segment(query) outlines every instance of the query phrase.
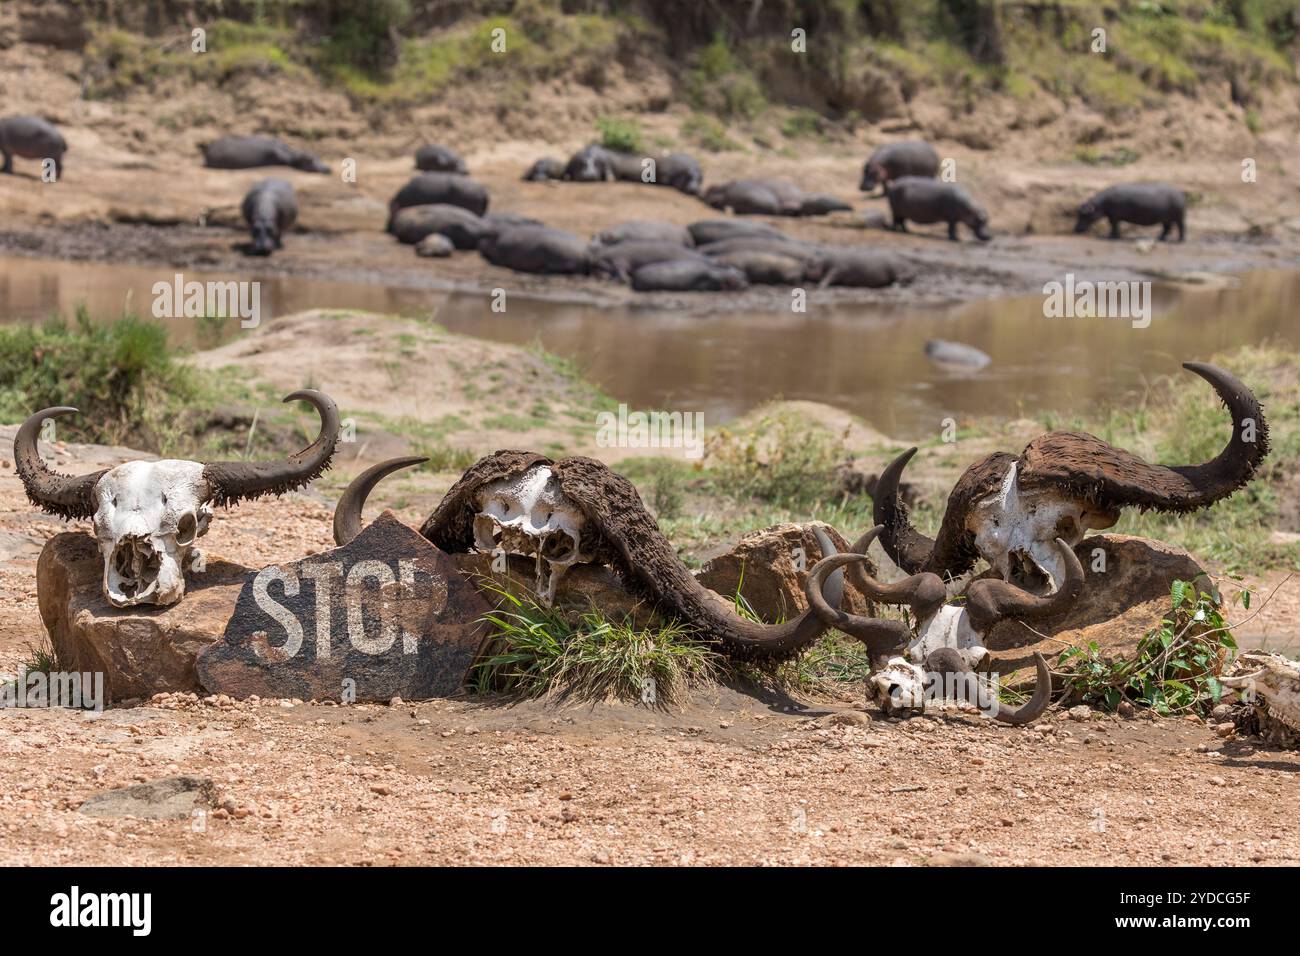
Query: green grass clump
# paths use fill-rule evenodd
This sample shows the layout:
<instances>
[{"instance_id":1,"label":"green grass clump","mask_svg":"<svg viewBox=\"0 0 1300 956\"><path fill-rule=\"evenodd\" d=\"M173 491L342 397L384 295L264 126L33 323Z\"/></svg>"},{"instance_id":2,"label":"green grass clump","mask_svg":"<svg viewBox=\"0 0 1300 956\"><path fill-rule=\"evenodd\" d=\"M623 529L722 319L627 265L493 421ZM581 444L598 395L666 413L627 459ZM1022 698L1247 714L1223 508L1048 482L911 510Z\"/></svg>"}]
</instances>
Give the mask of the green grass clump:
<instances>
[{"instance_id":1,"label":"green grass clump","mask_svg":"<svg viewBox=\"0 0 1300 956\"><path fill-rule=\"evenodd\" d=\"M718 33L710 44L704 47L696 54L694 65L682 79L687 99L696 109L728 119L753 120L766 108L767 100L759 79L738 55L733 52L723 34Z\"/></svg>"},{"instance_id":2,"label":"green grass clump","mask_svg":"<svg viewBox=\"0 0 1300 956\"><path fill-rule=\"evenodd\" d=\"M142 444L157 449L174 429L174 412L195 397L198 387L193 371L177 362L168 347L164 326L129 315L107 323L94 323L84 306L79 307L71 324L60 317L37 327L22 325L0 326L0 419L18 422L39 409L60 405L76 406L81 414L58 420L59 433L92 442Z\"/></svg>"},{"instance_id":3,"label":"green grass clump","mask_svg":"<svg viewBox=\"0 0 1300 956\"><path fill-rule=\"evenodd\" d=\"M646 148L643 135L639 125L633 120L607 116L596 119L600 145L612 150L629 153L642 154L646 152Z\"/></svg>"},{"instance_id":4,"label":"green grass clump","mask_svg":"<svg viewBox=\"0 0 1300 956\"><path fill-rule=\"evenodd\" d=\"M535 696L556 692L584 699L620 698L652 705L676 702L692 687L714 680L721 664L719 654L681 625L669 624L657 629L639 629L631 620L613 621L595 607L574 621L528 596L520 596L494 584L488 585L498 598L498 607L484 617L496 629L487 654L476 666L473 681L478 692L499 691Z\"/></svg>"},{"instance_id":5,"label":"green grass clump","mask_svg":"<svg viewBox=\"0 0 1300 956\"><path fill-rule=\"evenodd\" d=\"M715 118L701 113L695 113L681 124L680 131L682 138L709 152L717 152L738 151L743 149L743 145L729 136L725 126Z\"/></svg>"},{"instance_id":6,"label":"green grass clump","mask_svg":"<svg viewBox=\"0 0 1300 956\"><path fill-rule=\"evenodd\" d=\"M708 454L710 474L719 490L737 499L749 499L790 509L808 509L840 497L836 468L848 460L843 438L793 415L779 411L762 417L741 431L719 429L709 440Z\"/></svg>"}]
</instances>

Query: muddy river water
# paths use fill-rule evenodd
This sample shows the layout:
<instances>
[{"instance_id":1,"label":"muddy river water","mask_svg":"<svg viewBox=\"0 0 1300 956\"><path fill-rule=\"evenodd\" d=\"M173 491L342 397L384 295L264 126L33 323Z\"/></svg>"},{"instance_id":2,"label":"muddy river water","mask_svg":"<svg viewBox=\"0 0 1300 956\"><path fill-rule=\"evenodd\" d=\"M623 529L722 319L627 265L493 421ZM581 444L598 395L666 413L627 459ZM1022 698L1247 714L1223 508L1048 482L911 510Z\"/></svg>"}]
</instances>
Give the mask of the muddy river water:
<instances>
[{"instance_id":1,"label":"muddy river water","mask_svg":"<svg viewBox=\"0 0 1300 956\"><path fill-rule=\"evenodd\" d=\"M972 302L943 307L809 304L807 313L683 315L670 311L579 304L511 297L504 313L492 311L487 296L293 277L261 278L262 319L321 306L432 317L450 331L511 343L538 344L576 361L591 379L631 407L703 412L707 423L720 423L774 397L825 402L858 415L883 433L906 439L930 438L946 416L1011 416L1053 411L1068 415L1137 391L1150 377L1175 372L1182 361L1203 359L1221 349L1276 340L1300 349L1300 272L1260 271L1227 284L1154 286L1152 319L1145 329L1124 318L1046 318L1043 296ZM41 321L57 313L69 315L83 302L94 316L151 315L154 282L168 278L160 268L0 257L0 320ZM975 346L991 356L993 364L977 372L936 367L923 354L928 339L954 340ZM212 345L194 319L166 319L174 343ZM207 276L187 270L185 280L229 280L229 275ZM244 334L232 320L223 334Z\"/></svg>"}]
</instances>

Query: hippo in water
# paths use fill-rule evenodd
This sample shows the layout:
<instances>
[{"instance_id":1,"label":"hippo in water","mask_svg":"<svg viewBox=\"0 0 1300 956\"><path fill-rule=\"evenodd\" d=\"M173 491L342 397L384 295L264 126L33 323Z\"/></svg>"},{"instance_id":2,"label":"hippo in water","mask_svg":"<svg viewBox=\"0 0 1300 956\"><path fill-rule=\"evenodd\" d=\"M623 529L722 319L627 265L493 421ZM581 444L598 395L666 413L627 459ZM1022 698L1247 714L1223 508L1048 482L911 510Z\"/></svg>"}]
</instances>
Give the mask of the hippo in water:
<instances>
[{"instance_id":1,"label":"hippo in water","mask_svg":"<svg viewBox=\"0 0 1300 956\"><path fill-rule=\"evenodd\" d=\"M461 207L448 204L428 204L406 207L397 213L393 221L392 233L401 243L414 244L434 233L445 235L457 249L476 249L480 241L486 236L498 231L482 218Z\"/></svg>"},{"instance_id":2,"label":"hippo in water","mask_svg":"<svg viewBox=\"0 0 1300 956\"><path fill-rule=\"evenodd\" d=\"M202 147L206 166L211 168L230 169L242 169L266 166L288 166L307 172L327 174L331 171L314 155L291 147L276 138L258 136L226 136Z\"/></svg>"},{"instance_id":3,"label":"hippo in water","mask_svg":"<svg viewBox=\"0 0 1300 956\"><path fill-rule=\"evenodd\" d=\"M873 152L864 165L860 188L863 192L871 192L888 181L908 177L933 178L937 175L940 161L937 153L930 144L919 140L910 140L886 144Z\"/></svg>"},{"instance_id":4,"label":"hippo in water","mask_svg":"<svg viewBox=\"0 0 1300 956\"><path fill-rule=\"evenodd\" d=\"M654 262L641 267L632 274L631 282L632 288L638 291L732 291L747 288L748 282L744 274L737 269L716 264L702 257L697 259L687 259Z\"/></svg>"},{"instance_id":5,"label":"hippo in water","mask_svg":"<svg viewBox=\"0 0 1300 956\"><path fill-rule=\"evenodd\" d=\"M954 184L916 177L905 177L885 182L885 189L893 217L892 228L906 233L909 219L921 224L944 222L948 223L948 238L954 241L958 240L957 225L962 222L969 226L980 241L988 241L991 237L987 230L988 215L962 188Z\"/></svg>"},{"instance_id":6,"label":"hippo in water","mask_svg":"<svg viewBox=\"0 0 1300 956\"><path fill-rule=\"evenodd\" d=\"M45 120L34 116L15 116L0 119L0 152L3 156L3 165L0 169L0 173L8 174L13 172L13 157L41 160L50 159L54 161L56 178L62 178L62 158L67 149L67 145L63 137L55 127Z\"/></svg>"},{"instance_id":7,"label":"hippo in water","mask_svg":"<svg viewBox=\"0 0 1300 956\"><path fill-rule=\"evenodd\" d=\"M958 366L978 370L986 367L991 364L991 358L982 351L966 344L933 338L925 343L924 350L928 359L937 364L948 366Z\"/></svg>"},{"instance_id":8,"label":"hippo in water","mask_svg":"<svg viewBox=\"0 0 1300 956\"><path fill-rule=\"evenodd\" d=\"M864 288L879 288L898 283L908 283L915 277L915 271L909 262L892 253L871 248L838 247L827 251L826 269L818 287L838 286Z\"/></svg>"},{"instance_id":9,"label":"hippo in water","mask_svg":"<svg viewBox=\"0 0 1300 956\"><path fill-rule=\"evenodd\" d=\"M452 173L422 173L415 176L392 197L389 206L390 217L386 230L392 231L393 219L400 210L410 206L436 204L448 204L462 207L480 216L486 213L489 201L488 193L482 185L468 177Z\"/></svg>"},{"instance_id":10,"label":"hippo in water","mask_svg":"<svg viewBox=\"0 0 1300 956\"><path fill-rule=\"evenodd\" d=\"M667 222L647 220L631 220L604 230L594 236L592 242L597 245L612 245L625 242L646 241L672 242L682 246L691 247L695 244L690 232L684 227Z\"/></svg>"},{"instance_id":11,"label":"hippo in water","mask_svg":"<svg viewBox=\"0 0 1300 956\"><path fill-rule=\"evenodd\" d=\"M586 244L573 234L546 226L519 226L505 229L480 241L479 253L492 264L524 272L554 274L585 274L591 269Z\"/></svg>"},{"instance_id":12,"label":"hippo in water","mask_svg":"<svg viewBox=\"0 0 1300 956\"><path fill-rule=\"evenodd\" d=\"M250 231L251 241L249 248L252 255L268 256L276 249L282 248L281 235L293 226L297 219L298 208L292 185L283 179L269 178L256 183L245 196L242 206L242 215Z\"/></svg>"},{"instance_id":13,"label":"hippo in water","mask_svg":"<svg viewBox=\"0 0 1300 956\"><path fill-rule=\"evenodd\" d=\"M429 172L445 172L463 174L467 174L467 168L462 158L453 150L445 146L434 144L426 144L418 149L415 154L415 165L418 170Z\"/></svg>"},{"instance_id":14,"label":"hippo in water","mask_svg":"<svg viewBox=\"0 0 1300 956\"><path fill-rule=\"evenodd\" d=\"M1120 239L1120 222L1127 222L1145 226L1159 224L1163 227L1159 239L1166 240L1172 228L1177 227L1179 241L1185 240L1185 194L1180 190L1164 183L1145 183L1141 184L1123 184L1110 187L1093 196L1079 207L1075 233L1085 233L1098 219L1105 218L1110 222L1110 239Z\"/></svg>"},{"instance_id":15,"label":"hippo in water","mask_svg":"<svg viewBox=\"0 0 1300 956\"><path fill-rule=\"evenodd\" d=\"M699 221L691 224L687 227L697 247L742 236L766 236L780 239L785 237L780 230L768 224L728 218Z\"/></svg>"},{"instance_id":16,"label":"hippo in water","mask_svg":"<svg viewBox=\"0 0 1300 956\"><path fill-rule=\"evenodd\" d=\"M593 274L612 277L625 281L630 275L643 266L658 262L688 259L693 260L702 260L706 258L695 250L672 241L634 241L605 246L595 246L590 249L591 269Z\"/></svg>"},{"instance_id":17,"label":"hippo in water","mask_svg":"<svg viewBox=\"0 0 1300 956\"><path fill-rule=\"evenodd\" d=\"M523 175L523 181L538 181L561 180L565 178L566 165L563 160L550 157L545 157L536 161Z\"/></svg>"}]
</instances>

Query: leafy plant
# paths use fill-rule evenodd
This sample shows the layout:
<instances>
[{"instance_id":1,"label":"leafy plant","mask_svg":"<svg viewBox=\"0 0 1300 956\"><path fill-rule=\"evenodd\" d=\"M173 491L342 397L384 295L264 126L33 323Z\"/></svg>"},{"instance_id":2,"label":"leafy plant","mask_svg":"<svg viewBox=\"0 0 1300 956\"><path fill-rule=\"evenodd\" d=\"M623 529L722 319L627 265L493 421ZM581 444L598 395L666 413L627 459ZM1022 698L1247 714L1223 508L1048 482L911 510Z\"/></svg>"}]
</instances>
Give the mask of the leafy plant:
<instances>
[{"instance_id":1,"label":"leafy plant","mask_svg":"<svg viewBox=\"0 0 1300 956\"><path fill-rule=\"evenodd\" d=\"M1206 712L1218 702L1224 690L1218 679L1231 653L1237 648L1215 594L1201 590L1195 583L1178 580L1171 587L1171 608L1159 625L1148 632L1139 643L1133 660L1111 660L1103 656L1094 641L1085 648L1069 648L1060 655L1057 667L1069 667L1065 681L1066 697L1114 710L1127 699L1162 715ZM1251 592L1243 589L1233 597L1249 609Z\"/></svg>"},{"instance_id":2,"label":"leafy plant","mask_svg":"<svg viewBox=\"0 0 1300 956\"><path fill-rule=\"evenodd\" d=\"M605 116L598 118L596 122L600 137L601 145L609 149L626 153L641 154L646 152L643 134L639 126L635 121Z\"/></svg>"}]
</instances>

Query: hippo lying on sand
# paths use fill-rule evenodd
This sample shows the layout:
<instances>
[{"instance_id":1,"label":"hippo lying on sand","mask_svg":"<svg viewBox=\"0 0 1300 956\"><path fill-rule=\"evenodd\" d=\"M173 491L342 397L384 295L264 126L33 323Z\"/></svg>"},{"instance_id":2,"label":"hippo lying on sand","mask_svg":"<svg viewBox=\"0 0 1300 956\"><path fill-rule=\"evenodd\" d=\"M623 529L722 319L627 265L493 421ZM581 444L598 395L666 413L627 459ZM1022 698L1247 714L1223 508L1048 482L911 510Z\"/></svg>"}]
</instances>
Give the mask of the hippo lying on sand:
<instances>
[{"instance_id":1,"label":"hippo lying on sand","mask_svg":"<svg viewBox=\"0 0 1300 956\"><path fill-rule=\"evenodd\" d=\"M278 139L260 136L227 136L201 147L205 160L205 165L211 168L230 169L241 169L268 166L287 166L308 172L328 174L330 169L313 155L289 146Z\"/></svg>"},{"instance_id":2,"label":"hippo lying on sand","mask_svg":"<svg viewBox=\"0 0 1300 956\"><path fill-rule=\"evenodd\" d=\"M720 210L730 209L735 215L789 215L797 213L802 196L791 197L787 189L779 188L776 181L762 180L737 180L713 186L705 191L701 199L709 205Z\"/></svg>"},{"instance_id":3,"label":"hippo lying on sand","mask_svg":"<svg viewBox=\"0 0 1300 956\"><path fill-rule=\"evenodd\" d=\"M748 285L744 274L737 269L715 264L705 258L658 262L642 266L633 273L631 281L632 288L638 291L730 291L745 289Z\"/></svg>"},{"instance_id":4,"label":"hippo lying on sand","mask_svg":"<svg viewBox=\"0 0 1300 956\"><path fill-rule=\"evenodd\" d=\"M546 226L519 226L505 229L493 236L486 236L479 244L479 253L492 264L524 272L554 274L586 274L590 268L586 244L573 234Z\"/></svg>"},{"instance_id":5,"label":"hippo lying on sand","mask_svg":"<svg viewBox=\"0 0 1300 956\"><path fill-rule=\"evenodd\" d=\"M833 196L825 194L816 194L805 197L801 202L799 208L799 216L811 216L822 215L841 211L852 212L853 208L850 204Z\"/></svg>"},{"instance_id":6,"label":"hippo lying on sand","mask_svg":"<svg viewBox=\"0 0 1300 956\"><path fill-rule=\"evenodd\" d=\"M50 159L54 160L56 177L62 178L62 159L67 147L64 138L54 126L45 120L34 116L14 116L0 120L0 152L3 156L3 165L0 169L0 173L13 173L13 157L41 160Z\"/></svg>"},{"instance_id":7,"label":"hippo lying on sand","mask_svg":"<svg viewBox=\"0 0 1300 956\"><path fill-rule=\"evenodd\" d=\"M538 160L527 170L522 178L526 181L538 181L561 180L565 177L566 165L563 160L550 157L545 157Z\"/></svg>"},{"instance_id":8,"label":"hippo lying on sand","mask_svg":"<svg viewBox=\"0 0 1300 956\"><path fill-rule=\"evenodd\" d=\"M568 160L563 173L563 180L578 182L599 182L608 181L614 178L612 159L608 150L596 144L591 144L578 151Z\"/></svg>"},{"instance_id":9,"label":"hippo lying on sand","mask_svg":"<svg viewBox=\"0 0 1300 956\"><path fill-rule=\"evenodd\" d=\"M1110 224L1110 239L1120 239L1120 222L1126 222L1146 226L1159 224L1163 227L1159 239L1166 240L1172 228L1177 227L1179 241L1185 240L1185 195L1181 190L1163 183L1123 184L1110 187L1093 196L1079 207L1075 233L1085 233L1098 219L1107 218Z\"/></svg>"},{"instance_id":10,"label":"hippo lying on sand","mask_svg":"<svg viewBox=\"0 0 1300 956\"><path fill-rule=\"evenodd\" d=\"M689 247L695 244L690 232L684 227L667 222L648 220L631 220L606 229L593 236L593 244L602 245L612 245L623 242L644 241L670 242Z\"/></svg>"},{"instance_id":11,"label":"hippo lying on sand","mask_svg":"<svg viewBox=\"0 0 1300 956\"><path fill-rule=\"evenodd\" d=\"M908 283L915 277L915 270L908 261L892 253L870 248L841 248L826 248L826 270L818 287L837 286L867 288L878 288L898 283Z\"/></svg>"},{"instance_id":12,"label":"hippo lying on sand","mask_svg":"<svg viewBox=\"0 0 1300 956\"><path fill-rule=\"evenodd\" d=\"M909 219L921 224L944 222L948 223L948 238L954 241L958 240L957 223L964 223L972 229L979 240L988 241L991 237L987 230L988 215L962 188L954 184L916 177L904 177L886 182L885 188L893 219L892 228L906 233Z\"/></svg>"},{"instance_id":13,"label":"hippo lying on sand","mask_svg":"<svg viewBox=\"0 0 1300 956\"><path fill-rule=\"evenodd\" d=\"M933 178L937 175L940 161L937 153L930 144L918 139L887 144L874 151L864 165L860 188L863 192L869 192L888 181L908 177Z\"/></svg>"},{"instance_id":14,"label":"hippo lying on sand","mask_svg":"<svg viewBox=\"0 0 1300 956\"><path fill-rule=\"evenodd\" d=\"M401 243L416 244L430 234L443 234L459 249L476 249L483 238L498 231L496 227L467 209L449 204L429 204L407 207L399 211L393 219L392 233Z\"/></svg>"},{"instance_id":15,"label":"hippo lying on sand","mask_svg":"<svg viewBox=\"0 0 1300 956\"><path fill-rule=\"evenodd\" d=\"M453 149L435 144L427 144L417 150L415 156L415 165L418 170L429 172L445 172L463 174L467 174L467 168L462 158Z\"/></svg>"},{"instance_id":16,"label":"hippo lying on sand","mask_svg":"<svg viewBox=\"0 0 1300 956\"><path fill-rule=\"evenodd\" d=\"M707 260L696 250L671 241L634 241L605 246L593 246L590 251L591 273L611 277L624 281L633 273L643 266L659 262L683 260Z\"/></svg>"},{"instance_id":17,"label":"hippo lying on sand","mask_svg":"<svg viewBox=\"0 0 1300 956\"><path fill-rule=\"evenodd\" d=\"M745 275L749 283L797 286L806 281L815 281L819 279L825 266L820 258L804 260L777 252L753 250L738 250L710 258L719 265L737 269Z\"/></svg>"},{"instance_id":18,"label":"hippo lying on sand","mask_svg":"<svg viewBox=\"0 0 1300 956\"><path fill-rule=\"evenodd\" d=\"M767 236L777 238L784 238L784 234L778 229L768 224L729 218L698 221L687 227L697 247L742 236Z\"/></svg>"},{"instance_id":19,"label":"hippo lying on sand","mask_svg":"<svg viewBox=\"0 0 1300 956\"><path fill-rule=\"evenodd\" d=\"M265 256L282 247L281 235L295 224L298 213L298 208L292 185L284 180L270 177L254 185L245 196L242 206L242 215L250 231L251 241L250 250L253 255Z\"/></svg>"},{"instance_id":20,"label":"hippo lying on sand","mask_svg":"<svg viewBox=\"0 0 1300 956\"><path fill-rule=\"evenodd\" d=\"M656 184L671 187L690 195L699 195L703 181L703 174L698 162L691 155L680 153L671 153L658 160L656 171Z\"/></svg>"},{"instance_id":21,"label":"hippo lying on sand","mask_svg":"<svg viewBox=\"0 0 1300 956\"><path fill-rule=\"evenodd\" d=\"M390 217L386 229L391 232L394 218L400 210L411 206L437 204L457 205L482 217L487 211L489 199L486 189L479 183L465 176L452 173L423 173L415 176L392 197L389 206Z\"/></svg>"}]
</instances>

